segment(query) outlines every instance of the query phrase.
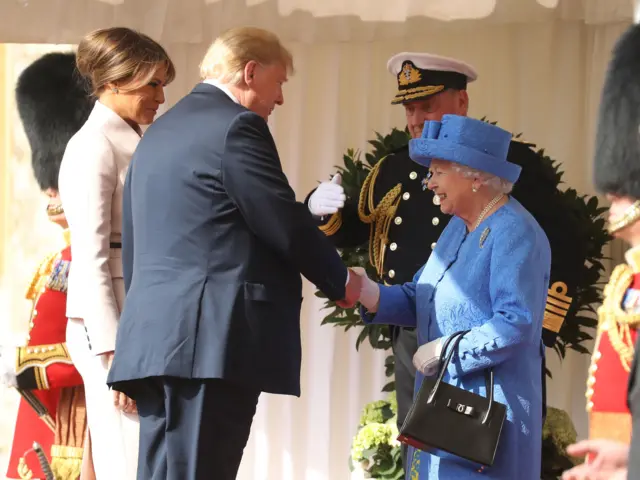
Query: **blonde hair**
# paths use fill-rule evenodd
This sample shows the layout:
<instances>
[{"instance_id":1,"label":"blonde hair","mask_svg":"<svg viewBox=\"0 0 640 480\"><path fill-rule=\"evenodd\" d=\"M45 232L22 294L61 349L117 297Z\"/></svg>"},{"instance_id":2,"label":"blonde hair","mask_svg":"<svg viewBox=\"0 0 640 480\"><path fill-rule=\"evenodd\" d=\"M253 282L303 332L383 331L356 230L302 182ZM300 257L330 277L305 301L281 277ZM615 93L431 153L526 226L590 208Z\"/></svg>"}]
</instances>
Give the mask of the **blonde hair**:
<instances>
[{"instance_id":1,"label":"blonde hair","mask_svg":"<svg viewBox=\"0 0 640 480\"><path fill-rule=\"evenodd\" d=\"M264 66L280 64L286 68L289 74L293 74L293 58L291 54L281 43L276 35L266 30L253 27L239 27L230 29L217 38L209 48L200 66L200 73L201 79L215 79L227 84L238 85L243 82L244 68L252 60Z\"/></svg>"},{"instance_id":2,"label":"blonde hair","mask_svg":"<svg viewBox=\"0 0 640 480\"><path fill-rule=\"evenodd\" d=\"M166 84L170 83L175 77L175 66L162 46L146 35L124 27L116 27L96 30L85 36L78 45L76 65L79 73L90 81L94 96L110 83L118 84L118 89L124 92L135 90L149 83L153 78L159 68L164 67L166 74Z\"/></svg>"}]
</instances>

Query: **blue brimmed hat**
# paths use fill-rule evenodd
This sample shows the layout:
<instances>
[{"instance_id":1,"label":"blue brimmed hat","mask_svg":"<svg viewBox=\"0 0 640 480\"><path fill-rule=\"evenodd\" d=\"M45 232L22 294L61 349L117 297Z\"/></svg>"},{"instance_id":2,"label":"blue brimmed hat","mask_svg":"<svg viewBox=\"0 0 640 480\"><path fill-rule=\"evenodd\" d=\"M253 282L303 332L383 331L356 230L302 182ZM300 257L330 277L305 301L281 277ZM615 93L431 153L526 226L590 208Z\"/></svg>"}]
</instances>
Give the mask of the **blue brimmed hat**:
<instances>
[{"instance_id":1,"label":"blue brimmed hat","mask_svg":"<svg viewBox=\"0 0 640 480\"><path fill-rule=\"evenodd\" d=\"M412 160L428 168L433 158L453 162L488 173L495 175L512 183L516 182L519 177L521 170L520 166L507 161L507 157L512 135L501 128L483 121L456 115L444 115L441 121L425 121L421 138L409 140L409 153Z\"/></svg>"}]
</instances>

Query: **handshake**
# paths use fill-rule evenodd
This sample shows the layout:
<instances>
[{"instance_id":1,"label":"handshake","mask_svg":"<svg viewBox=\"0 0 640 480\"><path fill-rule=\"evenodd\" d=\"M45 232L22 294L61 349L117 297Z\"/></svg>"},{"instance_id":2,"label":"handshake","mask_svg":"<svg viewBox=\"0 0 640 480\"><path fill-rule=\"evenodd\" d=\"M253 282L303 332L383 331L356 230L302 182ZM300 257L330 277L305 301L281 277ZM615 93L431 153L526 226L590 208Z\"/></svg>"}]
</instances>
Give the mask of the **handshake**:
<instances>
[{"instance_id":1,"label":"handshake","mask_svg":"<svg viewBox=\"0 0 640 480\"><path fill-rule=\"evenodd\" d=\"M380 288L379 284L368 278L365 269L361 267L348 268L349 276L346 287L345 298L335 303L342 308L353 308L358 301L370 314L378 311L380 294ZM431 376L438 372L439 364L442 354L443 344L447 337L440 337L420 346L413 357L413 363L417 370L426 376Z\"/></svg>"},{"instance_id":2,"label":"handshake","mask_svg":"<svg viewBox=\"0 0 640 480\"><path fill-rule=\"evenodd\" d=\"M339 307L346 308L353 308L359 301L370 313L375 313L378 307L380 292L379 284L368 278L365 269L361 267L348 268L348 278L345 293L345 298L336 302Z\"/></svg>"}]
</instances>

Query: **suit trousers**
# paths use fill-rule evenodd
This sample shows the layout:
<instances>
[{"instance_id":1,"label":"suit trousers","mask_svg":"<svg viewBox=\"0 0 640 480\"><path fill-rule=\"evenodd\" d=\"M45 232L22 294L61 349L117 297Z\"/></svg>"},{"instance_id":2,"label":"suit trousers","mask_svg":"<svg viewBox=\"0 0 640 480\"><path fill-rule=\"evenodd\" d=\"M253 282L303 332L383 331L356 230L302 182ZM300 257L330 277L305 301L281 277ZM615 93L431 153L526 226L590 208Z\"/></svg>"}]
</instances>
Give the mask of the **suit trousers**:
<instances>
[{"instance_id":1,"label":"suit trousers","mask_svg":"<svg viewBox=\"0 0 640 480\"><path fill-rule=\"evenodd\" d=\"M114 406L113 395L106 383L108 371L106 359L102 356L97 356L91 351L88 337L82 320L70 318L67 325L67 347L73 362L83 379L85 390L88 425L91 442L91 452L96 480L132 480L136 478L139 437L139 421L137 414L126 414Z\"/></svg>"},{"instance_id":2,"label":"suit trousers","mask_svg":"<svg viewBox=\"0 0 640 480\"><path fill-rule=\"evenodd\" d=\"M260 392L220 379L187 379L172 377L152 377L136 381L131 391L140 415L140 458L138 468L138 480L235 480L250 431Z\"/></svg>"}]
</instances>

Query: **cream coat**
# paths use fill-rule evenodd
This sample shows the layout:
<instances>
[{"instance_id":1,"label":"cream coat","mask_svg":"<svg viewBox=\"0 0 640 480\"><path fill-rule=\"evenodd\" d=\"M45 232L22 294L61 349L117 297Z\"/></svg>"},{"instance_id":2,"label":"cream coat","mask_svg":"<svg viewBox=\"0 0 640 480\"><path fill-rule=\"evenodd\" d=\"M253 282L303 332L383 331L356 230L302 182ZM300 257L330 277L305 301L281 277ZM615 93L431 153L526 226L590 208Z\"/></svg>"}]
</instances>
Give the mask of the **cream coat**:
<instances>
[{"instance_id":1,"label":"cream coat","mask_svg":"<svg viewBox=\"0 0 640 480\"><path fill-rule=\"evenodd\" d=\"M137 415L125 414L113 405L113 395L106 383L109 368L105 357L99 354L115 350L116 333L125 297L120 248L110 248L111 242L121 242L122 204L122 191L129 164L140 137L122 118L103 104L97 102L87 121L68 143L59 173L59 190L70 229L73 262L69 273L67 299L67 344L71 356L85 383L88 422L92 445L92 457L97 480L132 480L136 478L139 436L139 421Z\"/></svg>"},{"instance_id":2,"label":"cream coat","mask_svg":"<svg viewBox=\"0 0 640 480\"><path fill-rule=\"evenodd\" d=\"M84 126L72 137L66 149L59 175L59 190L70 229L73 261L68 282L67 317L72 318L82 318L85 324L93 353L98 354L115 350L115 340L119 317L124 301L124 287L122 276L121 249L110 249L110 242L121 242L122 204L122 191L129 163L140 137L119 115L97 101L94 108Z\"/></svg>"}]
</instances>

